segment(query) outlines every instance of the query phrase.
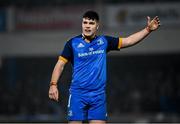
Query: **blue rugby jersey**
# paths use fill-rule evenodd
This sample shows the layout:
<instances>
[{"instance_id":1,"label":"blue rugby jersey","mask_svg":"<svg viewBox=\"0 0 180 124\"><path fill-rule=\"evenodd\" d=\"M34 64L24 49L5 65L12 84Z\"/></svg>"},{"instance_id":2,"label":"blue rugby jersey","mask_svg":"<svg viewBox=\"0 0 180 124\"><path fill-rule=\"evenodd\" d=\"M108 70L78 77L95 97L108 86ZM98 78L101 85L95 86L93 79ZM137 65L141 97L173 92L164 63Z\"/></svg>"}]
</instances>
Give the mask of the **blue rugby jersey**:
<instances>
[{"instance_id":1,"label":"blue rugby jersey","mask_svg":"<svg viewBox=\"0 0 180 124\"><path fill-rule=\"evenodd\" d=\"M70 89L70 93L82 94L91 93L97 94L105 92L106 82L106 54L111 50L119 50L121 46L122 42L122 38L118 38L107 36L97 36L89 43L85 41L82 35L80 35L73 38L66 43L64 49L60 55L60 59L64 61L64 62L71 61L71 62L73 66L73 72L71 84Z\"/></svg>"}]
</instances>

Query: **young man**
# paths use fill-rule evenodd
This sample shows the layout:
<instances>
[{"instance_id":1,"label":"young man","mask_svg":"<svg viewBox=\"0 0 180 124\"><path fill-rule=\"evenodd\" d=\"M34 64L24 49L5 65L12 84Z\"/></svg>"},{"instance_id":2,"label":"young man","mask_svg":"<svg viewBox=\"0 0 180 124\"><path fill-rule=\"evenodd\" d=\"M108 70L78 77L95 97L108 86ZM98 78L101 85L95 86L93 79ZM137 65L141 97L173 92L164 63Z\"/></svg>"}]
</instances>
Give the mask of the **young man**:
<instances>
[{"instance_id":1,"label":"young man","mask_svg":"<svg viewBox=\"0 0 180 124\"><path fill-rule=\"evenodd\" d=\"M108 51L115 50L120 50L120 48L131 46L137 43L143 39L149 34L157 29L160 25L160 21L158 17L156 17L152 20L147 16L147 25L144 29L125 38L119 37L117 38L109 36L100 35L100 36L96 35L99 27L99 17L97 13L93 11L88 11L83 15L82 22L82 34L73 38L67 42L57 62L53 71L51 80L50 85L49 94L49 98L58 101L59 95L57 85L58 80L62 73L64 67L67 62L71 62L73 66L73 71L72 80L69 92L70 92L68 104L68 119L70 123L82 123L82 121L87 120L91 123L105 123L107 118L106 101L105 89L106 85L106 55Z\"/></svg>"}]
</instances>

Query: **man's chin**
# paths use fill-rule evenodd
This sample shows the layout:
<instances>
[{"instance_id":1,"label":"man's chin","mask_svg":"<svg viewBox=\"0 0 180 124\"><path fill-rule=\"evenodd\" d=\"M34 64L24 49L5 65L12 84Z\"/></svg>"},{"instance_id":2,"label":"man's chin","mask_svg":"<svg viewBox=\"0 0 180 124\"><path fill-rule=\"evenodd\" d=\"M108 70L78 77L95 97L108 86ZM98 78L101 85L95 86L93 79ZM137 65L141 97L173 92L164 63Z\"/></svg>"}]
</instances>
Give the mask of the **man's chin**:
<instances>
[{"instance_id":1,"label":"man's chin","mask_svg":"<svg viewBox=\"0 0 180 124\"><path fill-rule=\"evenodd\" d=\"M86 37L89 38L93 38L94 36L94 34L82 34Z\"/></svg>"},{"instance_id":2,"label":"man's chin","mask_svg":"<svg viewBox=\"0 0 180 124\"><path fill-rule=\"evenodd\" d=\"M90 34L84 34L85 37L92 37L92 35Z\"/></svg>"}]
</instances>

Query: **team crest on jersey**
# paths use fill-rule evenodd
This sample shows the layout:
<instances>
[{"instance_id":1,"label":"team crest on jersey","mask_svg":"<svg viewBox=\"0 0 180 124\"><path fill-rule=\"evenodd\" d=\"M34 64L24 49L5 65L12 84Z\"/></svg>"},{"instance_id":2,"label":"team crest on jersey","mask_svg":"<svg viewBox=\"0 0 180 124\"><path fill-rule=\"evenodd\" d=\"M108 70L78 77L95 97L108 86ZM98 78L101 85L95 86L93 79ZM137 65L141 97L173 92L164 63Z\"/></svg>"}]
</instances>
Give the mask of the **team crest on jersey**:
<instances>
[{"instance_id":1,"label":"team crest on jersey","mask_svg":"<svg viewBox=\"0 0 180 124\"><path fill-rule=\"evenodd\" d=\"M100 39L98 40L97 41L97 45L103 45L104 43L105 42L101 39Z\"/></svg>"},{"instance_id":2,"label":"team crest on jersey","mask_svg":"<svg viewBox=\"0 0 180 124\"><path fill-rule=\"evenodd\" d=\"M79 43L79 46L78 44L77 48L81 48L85 46L81 43Z\"/></svg>"}]
</instances>

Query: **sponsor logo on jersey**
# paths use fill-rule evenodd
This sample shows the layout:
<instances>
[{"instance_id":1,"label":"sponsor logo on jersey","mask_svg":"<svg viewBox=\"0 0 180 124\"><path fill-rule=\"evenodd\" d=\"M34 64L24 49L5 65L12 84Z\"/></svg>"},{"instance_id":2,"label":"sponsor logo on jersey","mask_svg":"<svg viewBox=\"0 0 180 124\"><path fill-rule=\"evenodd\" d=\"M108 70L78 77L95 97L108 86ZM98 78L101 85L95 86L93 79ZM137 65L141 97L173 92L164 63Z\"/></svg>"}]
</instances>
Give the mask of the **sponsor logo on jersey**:
<instances>
[{"instance_id":1,"label":"sponsor logo on jersey","mask_svg":"<svg viewBox=\"0 0 180 124\"><path fill-rule=\"evenodd\" d=\"M103 54L104 52L104 50L98 50L94 51L86 52L82 53L78 53L78 57L83 57L92 55Z\"/></svg>"},{"instance_id":2,"label":"sponsor logo on jersey","mask_svg":"<svg viewBox=\"0 0 180 124\"><path fill-rule=\"evenodd\" d=\"M90 46L89 51L93 51L95 49L91 47Z\"/></svg>"}]
</instances>

